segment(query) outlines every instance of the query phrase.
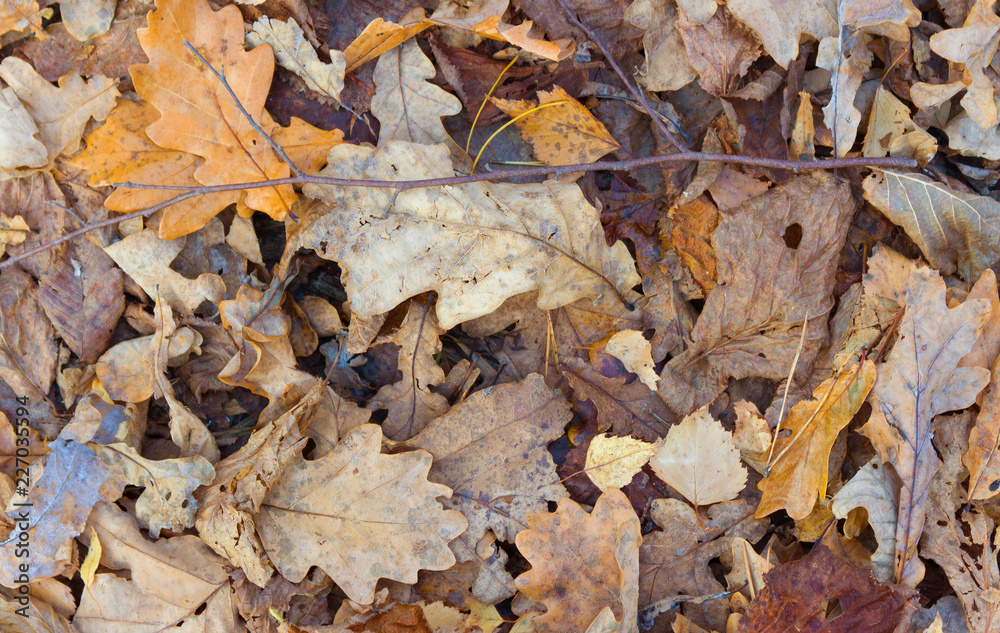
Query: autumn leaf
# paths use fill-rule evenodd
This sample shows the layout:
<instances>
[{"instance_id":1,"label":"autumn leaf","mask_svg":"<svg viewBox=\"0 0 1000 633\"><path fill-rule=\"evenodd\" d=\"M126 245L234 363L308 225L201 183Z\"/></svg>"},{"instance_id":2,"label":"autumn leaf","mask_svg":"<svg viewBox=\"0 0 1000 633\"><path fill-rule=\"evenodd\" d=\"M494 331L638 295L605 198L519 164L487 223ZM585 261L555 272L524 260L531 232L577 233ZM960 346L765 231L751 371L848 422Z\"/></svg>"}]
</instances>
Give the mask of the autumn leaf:
<instances>
[{"instance_id":1,"label":"autumn leaf","mask_svg":"<svg viewBox=\"0 0 1000 633\"><path fill-rule=\"evenodd\" d=\"M605 347L607 353L619 359L628 371L636 374L642 382L650 389L655 391L659 377L654 371L651 350L651 343L645 339L640 331L634 330L625 330L614 334L608 341Z\"/></svg>"},{"instance_id":2,"label":"autumn leaf","mask_svg":"<svg viewBox=\"0 0 1000 633\"><path fill-rule=\"evenodd\" d=\"M863 152L865 156L879 157L889 154L916 158L923 166L937 153L937 141L928 133L915 125L910 117L910 109L882 85L877 90L869 119L868 128L864 141Z\"/></svg>"},{"instance_id":3,"label":"autumn leaf","mask_svg":"<svg viewBox=\"0 0 1000 633\"><path fill-rule=\"evenodd\" d=\"M776 439L773 449L774 458L768 474L758 485L763 494L756 516L762 517L783 507L794 520L804 519L810 513L817 502L823 503L826 497L828 466L834 442L842 429L846 427L864 402L876 380L876 370L873 362L865 361L863 365L846 368L842 373L821 383L813 392L811 400L801 401L792 408L782 426L790 435Z\"/></svg>"},{"instance_id":4,"label":"autumn leaf","mask_svg":"<svg viewBox=\"0 0 1000 633\"><path fill-rule=\"evenodd\" d=\"M643 38L645 62L638 76L647 88L654 91L669 90L678 90L696 78L697 74L687 57L687 52L680 33L675 27L677 9L673 4L664 0L634 0L625 12L624 17L628 22L645 31Z\"/></svg>"},{"instance_id":5,"label":"autumn leaf","mask_svg":"<svg viewBox=\"0 0 1000 633\"><path fill-rule=\"evenodd\" d=\"M887 170L877 170L864 181L865 197L891 220L901 226L921 249L932 265L944 274L957 272L968 281L976 280L984 270L1000 259L1000 204L991 198L958 192L925 176Z\"/></svg>"},{"instance_id":6,"label":"autumn leaf","mask_svg":"<svg viewBox=\"0 0 1000 633\"><path fill-rule=\"evenodd\" d=\"M628 484L657 450L654 444L628 437L615 437L601 434L593 438L588 446L585 471L593 483L604 492L609 488L621 488Z\"/></svg>"},{"instance_id":7,"label":"autumn leaf","mask_svg":"<svg viewBox=\"0 0 1000 633\"><path fill-rule=\"evenodd\" d=\"M321 567L351 599L364 603L371 603L378 578L415 583L418 569L447 569L456 561L447 544L462 533L468 524L459 512L441 509L437 497L451 497L451 489L425 480L433 459L425 450L393 455L379 455L382 433L376 425L364 425L351 432L329 454L310 463L297 456L265 498L254 520L263 546L280 573L293 582L301 581L312 564Z\"/></svg>"},{"instance_id":8,"label":"autumn leaf","mask_svg":"<svg viewBox=\"0 0 1000 633\"><path fill-rule=\"evenodd\" d=\"M916 557L916 550L924 522L928 489L940 462L930 439L932 418L937 414L962 409L970 405L988 381L989 371L978 367L958 367L959 361L972 348L990 314L988 301L971 300L949 310L945 301L945 282L936 271L910 263L901 284L905 288L904 301L905 312L899 325L900 337L880 369L878 379L872 391L872 417L862 430L872 442L885 463L891 464L903 483L899 496L899 510L897 516L895 578L908 585L915 586L923 575L922 565Z\"/></svg>"},{"instance_id":9,"label":"autumn leaf","mask_svg":"<svg viewBox=\"0 0 1000 633\"><path fill-rule=\"evenodd\" d=\"M501 21L508 7L508 0L473 0L467 8L449 0L444 0L430 18L431 22L470 32L480 36L511 43L525 51L553 61L560 61L572 55L575 50L575 44L570 40L564 39L550 42L537 37L531 21L527 20L516 26Z\"/></svg>"},{"instance_id":10,"label":"autumn leaf","mask_svg":"<svg viewBox=\"0 0 1000 633\"><path fill-rule=\"evenodd\" d=\"M251 51L243 50L244 30L238 9L229 6L215 13L204 0L181 4L176 0L159 0L157 10L147 16L148 27L136 32L150 63L132 66L130 70L137 93L160 112L161 118L146 128L147 137L161 147L198 155L205 161L192 172L198 182L208 185L259 181L290 176L290 169L241 112L215 76L184 44L190 42L215 70L225 69L225 76L242 105L255 121L260 122L274 66L274 55L270 47L258 47ZM244 203L251 209L263 211L279 221L286 216L297 196L289 185L248 189ZM172 235L182 235L201 227L181 224Z\"/></svg>"},{"instance_id":11,"label":"autumn leaf","mask_svg":"<svg viewBox=\"0 0 1000 633\"><path fill-rule=\"evenodd\" d=\"M25 241L30 230L23 218L19 214L12 217L0 213L0 256L3 256L7 246L19 244Z\"/></svg>"},{"instance_id":12,"label":"autumn leaf","mask_svg":"<svg viewBox=\"0 0 1000 633\"><path fill-rule=\"evenodd\" d=\"M17 31L29 28L39 33L43 33L41 26L42 17L37 0L8 0L0 4L0 35L5 35L11 31Z\"/></svg>"},{"instance_id":13,"label":"autumn leaf","mask_svg":"<svg viewBox=\"0 0 1000 633\"><path fill-rule=\"evenodd\" d=\"M375 59L408 40L433 25L426 18L424 10L417 6L409 12L397 23L377 18L368 24L365 28L344 51L346 72L351 72L356 68L368 61Z\"/></svg>"},{"instance_id":14,"label":"autumn leaf","mask_svg":"<svg viewBox=\"0 0 1000 633\"><path fill-rule=\"evenodd\" d=\"M343 271L343 278L355 315L372 316L386 312L404 300L432 289L439 293L435 311L443 330L495 310L507 297L537 289L539 308L554 309L583 297L595 298L608 293L620 295L639 281L624 243L607 248L596 210L586 203L578 187L550 182L535 185L473 184L442 189L414 189L396 193L374 188L356 189L306 185L305 193L327 202L305 220L299 244L339 263ZM393 141L378 149L341 145L334 147L323 175L350 178L414 179L454 175L446 148ZM392 240L371 240L366 236L392 234ZM536 232L546 226L544 237Z\"/></svg>"},{"instance_id":15,"label":"autumn leaf","mask_svg":"<svg viewBox=\"0 0 1000 633\"><path fill-rule=\"evenodd\" d=\"M535 157L546 165L561 165L589 163L621 148L620 144L611 136L606 127L589 112L584 106L567 94L563 88L556 86L550 91L539 91L537 104L526 101L512 101L494 98L493 103L511 117L525 116L515 120L522 135L533 147Z\"/></svg>"},{"instance_id":16,"label":"autumn leaf","mask_svg":"<svg viewBox=\"0 0 1000 633\"><path fill-rule=\"evenodd\" d=\"M968 485L968 499L973 500L984 500L1000 494L1000 456L997 449L1000 433L1000 384L997 379L1000 372L1000 363L996 363L993 368L990 381L974 427L970 432L968 450L963 459L970 473Z\"/></svg>"},{"instance_id":17,"label":"autumn leaf","mask_svg":"<svg viewBox=\"0 0 1000 633\"><path fill-rule=\"evenodd\" d=\"M830 509L837 519L846 519L851 511L857 508L864 508L867 512L867 522L875 533L878 548L871 554L871 564L876 578L883 582L891 581L894 572L897 509L898 503L898 491L893 482L883 475L885 467L880 458L876 456L855 473L853 477L843 485L830 502Z\"/></svg>"},{"instance_id":18,"label":"autumn leaf","mask_svg":"<svg viewBox=\"0 0 1000 633\"><path fill-rule=\"evenodd\" d=\"M270 45L279 64L290 70L303 79L309 88L321 94L339 100L343 84L345 62L343 53L335 50L330 51L330 63L320 62L316 51L306 39L302 29L293 18L286 21L271 19L265 16L255 22L251 31L247 36L247 41L255 47L265 43Z\"/></svg>"},{"instance_id":19,"label":"autumn leaf","mask_svg":"<svg viewBox=\"0 0 1000 633\"><path fill-rule=\"evenodd\" d=\"M621 622L620 633L637 632L636 619L637 614L640 534L638 519L624 494L615 489L608 489L598 500L589 515L574 501L567 499L561 500L555 514L528 514L529 529L519 533L516 540L518 548L533 567L515 580L519 591L547 606L547 613L535 617L532 622L538 632L573 630L585 630L606 606L611 608L617 620Z\"/></svg>"},{"instance_id":20,"label":"autumn leaf","mask_svg":"<svg viewBox=\"0 0 1000 633\"><path fill-rule=\"evenodd\" d=\"M686 417L678 424L671 427L666 436L649 462L654 472L696 507L734 499L743 489L747 480L747 470L741 465L739 451L735 448L731 434L723 429L720 423L711 416L706 407Z\"/></svg>"},{"instance_id":21,"label":"autumn leaf","mask_svg":"<svg viewBox=\"0 0 1000 633\"><path fill-rule=\"evenodd\" d=\"M838 34L837 8L830 0L810 0L803 2L792 0L733 0L726 4L734 16L752 29L761 38L764 48L780 66L787 68L790 62L799 56L799 42L803 34L808 34L819 40Z\"/></svg>"},{"instance_id":22,"label":"autumn leaf","mask_svg":"<svg viewBox=\"0 0 1000 633\"><path fill-rule=\"evenodd\" d=\"M13 90L9 88L3 88L0 92L0 127L4 131L0 135L0 169L11 170L23 167L44 167L47 163L47 149L36 136L39 132L37 126L22 104Z\"/></svg>"},{"instance_id":23,"label":"autumn leaf","mask_svg":"<svg viewBox=\"0 0 1000 633\"><path fill-rule=\"evenodd\" d=\"M752 64L760 55L760 45L753 32L732 16L728 9L721 7L705 23L695 23L689 20L683 9L679 10L674 26L681 35L687 50L687 58L699 76L699 83L707 92L719 96L731 93Z\"/></svg>"}]
</instances>

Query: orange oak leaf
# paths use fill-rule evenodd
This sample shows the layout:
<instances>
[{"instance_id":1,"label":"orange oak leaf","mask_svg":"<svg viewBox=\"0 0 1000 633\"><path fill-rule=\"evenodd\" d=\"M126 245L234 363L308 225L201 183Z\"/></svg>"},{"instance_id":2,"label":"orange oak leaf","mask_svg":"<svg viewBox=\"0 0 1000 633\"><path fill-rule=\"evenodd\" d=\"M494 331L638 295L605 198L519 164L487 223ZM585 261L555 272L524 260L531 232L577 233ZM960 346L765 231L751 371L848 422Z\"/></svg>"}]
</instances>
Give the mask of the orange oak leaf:
<instances>
[{"instance_id":1,"label":"orange oak leaf","mask_svg":"<svg viewBox=\"0 0 1000 633\"><path fill-rule=\"evenodd\" d=\"M520 532L516 539L517 547L533 567L514 581L521 592L547 606L548 612L533 619L533 626L541 633L572 631L585 631L605 607L611 607L617 621L622 622L621 633L638 632L637 623L640 529L639 521L625 494L616 489L608 489L600 497L589 515L573 500L563 499L554 513L527 515L530 529Z\"/></svg>"},{"instance_id":2,"label":"orange oak leaf","mask_svg":"<svg viewBox=\"0 0 1000 633\"><path fill-rule=\"evenodd\" d=\"M244 50L244 25L237 7L227 7L215 13L205 1L159 0L157 10L147 15L148 27L136 32L150 63L130 66L136 92L160 112L161 118L146 128L147 137L161 147L199 155L205 161L192 172L197 181L206 185L261 181L290 176L290 169L262 135L257 132L216 77L184 43L189 41L215 70L223 71L240 102L255 121L262 122L262 115L274 68L274 55L270 46L259 46L250 51ZM275 219L283 220L297 197L290 185L248 190L244 198L247 208L265 212ZM177 230L182 234L196 230L181 223Z\"/></svg>"}]
</instances>

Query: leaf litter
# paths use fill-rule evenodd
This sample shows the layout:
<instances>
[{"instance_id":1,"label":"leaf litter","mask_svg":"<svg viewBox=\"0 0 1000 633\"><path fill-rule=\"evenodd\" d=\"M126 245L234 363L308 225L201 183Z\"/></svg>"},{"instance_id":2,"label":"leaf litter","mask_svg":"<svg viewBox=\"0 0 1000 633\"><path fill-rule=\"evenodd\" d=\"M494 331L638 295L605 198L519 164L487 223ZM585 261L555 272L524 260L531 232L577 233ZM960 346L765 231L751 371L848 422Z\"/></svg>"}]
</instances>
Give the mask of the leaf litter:
<instances>
[{"instance_id":1,"label":"leaf litter","mask_svg":"<svg viewBox=\"0 0 1000 633\"><path fill-rule=\"evenodd\" d=\"M172 629L264 633L375 631L533 632L1000 631L997 553L1000 487L1000 368L996 60L1000 29L995 1L661 0L445 0L421 4L346 2L341 15L321 3L179 0L40 3L0 0L0 500L0 622L5 630L99 632ZM642 162L684 149L701 150L689 168ZM837 171L786 162L849 156ZM619 172L589 167L600 160L617 160ZM521 165L531 176L493 174Z\"/></svg>"}]
</instances>

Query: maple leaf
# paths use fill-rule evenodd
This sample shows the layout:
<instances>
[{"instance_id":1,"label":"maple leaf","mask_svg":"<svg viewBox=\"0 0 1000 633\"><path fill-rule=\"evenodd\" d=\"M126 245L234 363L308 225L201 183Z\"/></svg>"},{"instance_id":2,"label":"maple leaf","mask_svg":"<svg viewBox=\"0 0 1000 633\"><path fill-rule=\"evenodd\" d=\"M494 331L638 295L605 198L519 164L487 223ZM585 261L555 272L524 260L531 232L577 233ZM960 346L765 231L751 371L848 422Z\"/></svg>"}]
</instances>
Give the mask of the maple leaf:
<instances>
[{"instance_id":1,"label":"maple leaf","mask_svg":"<svg viewBox=\"0 0 1000 633\"><path fill-rule=\"evenodd\" d=\"M945 300L945 282L937 272L911 262L903 272L904 304L905 312L899 325L900 337L882 366L871 396L873 415L862 430L872 442L884 462L892 465L903 484L899 494L899 510L897 515L895 578L908 585L917 585L924 571L915 554L924 523L928 489L940 462L930 441L931 421L935 415L969 406L988 381L989 371L980 367L958 367L960 360L973 346L990 314L988 301L971 300L949 310Z\"/></svg>"},{"instance_id":2,"label":"maple leaf","mask_svg":"<svg viewBox=\"0 0 1000 633\"><path fill-rule=\"evenodd\" d=\"M441 509L437 497L451 497L451 488L425 480L433 459L425 450L393 455L379 455L382 433L376 424L357 427L327 455L310 463L297 455L263 501L254 520L261 541L270 558L283 576L298 583L314 563L325 571L352 600L370 604L374 598L375 584L380 577L408 583L416 582L418 569L446 569L456 562L447 544L463 532L468 524L459 512Z\"/></svg>"},{"instance_id":3,"label":"maple leaf","mask_svg":"<svg viewBox=\"0 0 1000 633\"><path fill-rule=\"evenodd\" d=\"M455 548L461 560L468 560L477 541L491 528L500 540L512 542L516 534L527 527L526 516L530 513L544 511L549 501L557 501L567 495L564 487L558 481L553 460L545 447L561 435L572 415L563 397L545 386L542 376L533 373L519 383L505 384L477 392L426 427L423 431L403 445L429 451L435 459L428 479L452 487L454 493L444 505L462 512L469 521L469 528L458 540L465 550Z\"/></svg>"},{"instance_id":4,"label":"maple leaf","mask_svg":"<svg viewBox=\"0 0 1000 633\"><path fill-rule=\"evenodd\" d=\"M215 76L184 43L189 41L215 69L223 69L227 80L243 107L255 121L260 122L274 67L274 54L269 46L261 46L247 52L243 49L244 33L242 18L237 7L227 7L215 13L205 1L158 0L157 10L147 16L148 26L136 33L150 61L146 64L134 65L130 69L137 93L160 112L161 118L146 128L147 137L161 147L196 154L205 161L192 172L198 182L208 185L260 181L290 176L290 168L256 130ZM278 221L285 217L297 197L290 185L248 189L244 199L248 208L266 212Z\"/></svg>"},{"instance_id":5,"label":"maple leaf","mask_svg":"<svg viewBox=\"0 0 1000 633\"><path fill-rule=\"evenodd\" d=\"M398 365L402 376L399 381L382 387L369 402L369 407L374 410L386 408L390 412L382 427L387 437L394 440L408 440L417 434L433 420L446 413L450 407L447 399L439 393L431 391L429 387L443 384L446 375L434 358L442 349L439 337L446 332L438 326L429 300L422 301L412 300L406 318L391 341L399 347Z\"/></svg>"},{"instance_id":6,"label":"maple leaf","mask_svg":"<svg viewBox=\"0 0 1000 633\"><path fill-rule=\"evenodd\" d=\"M723 429L721 423L714 419L705 407L685 417L679 424L672 426L649 462L654 472L696 507L734 499L746 486L747 472L740 462L740 454L733 444L732 434Z\"/></svg>"},{"instance_id":7,"label":"maple leaf","mask_svg":"<svg viewBox=\"0 0 1000 633\"><path fill-rule=\"evenodd\" d=\"M592 162L611 152L621 149L621 145L611 136L606 127L581 104L570 96L563 88L556 86L549 91L538 91L538 105L528 101L512 101L493 98L492 102L500 109L513 118L523 116L515 121L524 139L532 145L536 158L547 165L582 164Z\"/></svg>"},{"instance_id":8,"label":"maple leaf","mask_svg":"<svg viewBox=\"0 0 1000 633\"><path fill-rule=\"evenodd\" d=\"M555 513L547 514L530 514L527 518L530 527L517 535L517 547L533 567L518 577L514 581L522 593L545 604L547 612L534 618L531 622L539 633L586 629L605 607L610 607L621 626L615 629L621 633L638 633L636 624L638 592L640 529L638 518L624 494L614 488L604 491L589 515L575 502L569 499L561 500Z\"/></svg>"},{"instance_id":9,"label":"maple leaf","mask_svg":"<svg viewBox=\"0 0 1000 633\"><path fill-rule=\"evenodd\" d=\"M792 408L782 425L791 435L776 440L773 450L775 457L769 473L758 485L763 494L756 515L762 517L784 507L792 519L800 520L808 516L817 502L825 502L830 453L840 431L847 426L864 402L876 379L875 364L869 360L862 365L847 368L840 374L821 383L813 392L811 400L801 401Z\"/></svg>"},{"instance_id":10,"label":"maple leaf","mask_svg":"<svg viewBox=\"0 0 1000 633\"><path fill-rule=\"evenodd\" d=\"M494 310L510 296L538 289L538 307L550 310L581 298L624 293L640 281L624 244L606 247L597 211L586 202L578 186L548 183L520 185L474 183L445 189L435 188L391 192L375 188L360 189L306 185L304 193L326 201L305 220L298 244L340 264L354 315L371 316L385 313L405 299L433 289L439 294L435 310L443 330ZM324 175L348 178L414 179L452 176L453 172L446 148L393 141L378 149L341 145L332 148ZM375 239L376 235L391 235L391 240Z\"/></svg>"}]
</instances>

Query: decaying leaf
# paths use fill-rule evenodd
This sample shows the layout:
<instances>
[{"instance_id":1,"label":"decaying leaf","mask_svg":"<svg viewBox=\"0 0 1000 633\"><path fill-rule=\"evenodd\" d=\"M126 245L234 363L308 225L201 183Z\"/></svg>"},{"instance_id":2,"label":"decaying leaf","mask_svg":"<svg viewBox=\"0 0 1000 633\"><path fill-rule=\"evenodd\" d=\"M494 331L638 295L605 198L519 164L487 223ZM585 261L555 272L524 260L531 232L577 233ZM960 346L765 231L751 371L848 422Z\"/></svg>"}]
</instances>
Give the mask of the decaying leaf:
<instances>
[{"instance_id":1,"label":"decaying leaf","mask_svg":"<svg viewBox=\"0 0 1000 633\"><path fill-rule=\"evenodd\" d=\"M345 61L343 53L335 50L330 51L331 62L325 63L320 61L314 48L306 39L302 29L293 18L286 21L268 18L266 15L254 23L251 32L247 34L247 41L255 47L267 42L273 49L277 62L303 79L309 88L321 94L338 100L343 86Z\"/></svg>"},{"instance_id":2,"label":"decaying leaf","mask_svg":"<svg viewBox=\"0 0 1000 633\"><path fill-rule=\"evenodd\" d=\"M717 96L728 94L734 90L751 65L760 55L759 41L750 29L734 17L724 6L713 12L710 19L703 23L691 22L683 10L679 11L674 26L680 33L687 49L687 58L699 76L699 84L708 92Z\"/></svg>"},{"instance_id":3,"label":"decaying leaf","mask_svg":"<svg viewBox=\"0 0 1000 633\"><path fill-rule=\"evenodd\" d=\"M39 5L37 0L8 0L0 4L0 36L12 31L17 31L29 28L37 32L42 33L41 25L42 17L39 12Z\"/></svg>"},{"instance_id":4,"label":"decaying leaf","mask_svg":"<svg viewBox=\"0 0 1000 633\"><path fill-rule=\"evenodd\" d=\"M930 263L944 274L958 273L970 282L978 279L982 272L1000 259L1000 203L987 197L961 193L921 175L885 170L877 170L864 181L865 197L891 220L901 226L921 249Z\"/></svg>"},{"instance_id":5,"label":"decaying leaf","mask_svg":"<svg viewBox=\"0 0 1000 633\"><path fill-rule=\"evenodd\" d=\"M372 188L358 189L307 185L304 193L324 199L323 212L311 212L299 243L340 264L353 313L362 317L383 314L407 298L434 289L438 294L436 313L443 330L495 310L506 298L538 288L538 307L550 310L584 297L595 298L607 293L620 295L640 281L624 243L607 248L596 210L586 202L578 186L548 182L536 185L474 184L396 192ZM414 179L453 176L447 148L437 145L426 146L394 141L376 150L343 144L332 148L324 175L348 178Z\"/></svg>"},{"instance_id":6,"label":"decaying leaf","mask_svg":"<svg viewBox=\"0 0 1000 633\"><path fill-rule=\"evenodd\" d=\"M747 472L740 462L740 454L733 444L732 434L724 430L719 422L704 407L687 416L678 424L671 427L666 437L649 462L654 472L696 507L734 499L743 489L747 480Z\"/></svg>"},{"instance_id":7,"label":"decaying leaf","mask_svg":"<svg viewBox=\"0 0 1000 633\"><path fill-rule=\"evenodd\" d=\"M30 229L22 216L16 215L9 217L0 212L0 258L4 255L7 246L19 244L24 242L30 232Z\"/></svg>"},{"instance_id":8,"label":"decaying leaf","mask_svg":"<svg viewBox=\"0 0 1000 633\"><path fill-rule=\"evenodd\" d=\"M445 374L434 358L441 350L440 336L446 332L438 326L431 301L412 300L404 323L392 339L393 343L399 346L398 367L402 375L399 381L382 387L369 402L369 409L388 409L388 416L382 426L384 435L394 440L407 440L416 435L432 421L446 413L450 407L447 398L429 388L445 382Z\"/></svg>"},{"instance_id":9,"label":"decaying leaf","mask_svg":"<svg viewBox=\"0 0 1000 633\"><path fill-rule=\"evenodd\" d=\"M836 494L830 503L830 508L836 518L844 520L853 509L863 508L867 511L868 523L876 535L877 549L871 556L872 571L880 582L889 582L893 578L895 555L896 521L898 502L898 486L892 478L884 475L885 466L880 459L876 456L859 470Z\"/></svg>"},{"instance_id":10,"label":"decaying leaf","mask_svg":"<svg viewBox=\"0 0 1000 633\"><path fill-rule=\"evenodd\" d=\"M643 41L646 60L638 76L650 91L679 90L698 76L687 57L687 52L679 31L674 26L677 15L676 6L666 0L634 0L625 13L624 17L627 21L644 30Z\"/></svg>"},{"instance_id":11,"label":"decaying leaf","mask_svg":"<svg viewBox=\"0 0 1000 633\"><path fill-rule=\"evenodd\" d=\"M515 122L526 141L532 145L535 157L547 165L583 164L595 161L605 155L621 148L619 142L614 139L603 124L592 115L584 106L574 99L561 87L556 86L550 91L539 91L537 104L527 101L512 101L494 98L493 103L511 117L520 117Z\"/></svg>"},{"instance_id":12,"label":"decaying leaf","mask_svg":"<svg viewBox=\"0 0 1000 633\"><path fill-rule=\"evenodd\" d=\"M605 347L606 352L619 359L628 371L637 374L639 380L651 390L655 391L659 376L654 372L651 350L651 343L645 339L640 331L634 330L624 330L613 335L608 341Z\"/></svg>"},{"instance_id":13,"label":"decaying leaf","mask_svg":"<svg viewBox=\"0 0 1000 633\"><path fill-rule=\"evenodd\" d=\"M761 38L764 48L780 66L787 68L790 62L798 57L799 51L799 43L803 35L809 35L820 40L826 37L836 35L838 31L838 15L837 4L832 0L809 0L805 3L794 0L732 0L726 4L730 11L742 22L750 27Z\"/></svg>"},{"instance_id":14,"label":"decaying leaf","mask_svg":"<svg viewBox=\"0 0 1000 633\"><path fill-rule=\"evenodd\" d=\"M379 426L363 425L354 430L323 458L310 462L297 455L264 500L254 520L264 549L281 574L295 583L302 579L312 564L321 567L351 599L367 604L374 599L375 584L380 577L413 584L419 569L446 569L456 562L447 544L466 530L467 522L460 512L441 509L438 497L450 498L452 489L426 480L433 459L425 450L393 455L379 455L382 436Z\"/></svg>"},{"instance_id":15,"label":"decaying leaf","mask_svg":"<svg viewBox=\"0 0 1000 633\"><path fill-rule=\"evenodd\" d=\"M377 58L384 53L398 46L432 25L422 8L416 7L408 13L397 23L377 18L369 23L366 27L344 51L346 72L351 72L356 68L366 62Z\"/></svg>"},{"instance_id":16,"label":"decaying leaf","mask_svg":"<svg viewBox=\"0 0 1000 633\"><path fill-rule=\"evenodd\" d=\"M503 384L477 392L429 425L404 446L429 451L434 457L429 480L452 487L453 495L444 503L445 507L461 511L469 521L469 528L459 539L469 553L476 544L489 528L503 541L511 542L518 533L527 527L527 514L546 511L548 502L561 500L567 493L557 477L551 454L546 449L548 443L559 437L572 416L568 404L559 392L549 389L540 375L532 374L519 383ZM470 555L458 548L459 560L468 560Z\"/></svg>"},{"instance_id":17,"label":"decaying leaf","mask_svg":"<svg viewBox=\"0 0 1000 633\"><path fill-rule=\"evenodd\" d=\"M639 521L625 495L616 489L608 489L600 497L589 515L574 501L567 499L560 501L557 511L551 514L531 514L527 517L530 528L519 533L516 540L518 548L533 567L514 581L522 593L545 604L548 612L534 618L532 623L540 633L570 630L585 630L605 607L610 607L622 627L615 629L621 633L637 633L637 616L640 532Z\"/></svg>"},{"instance_id":18,"label":"decaying leaf","mask_svg":"<svg viewBox=\"0 0 1000 633\"><path fill-rule=\"evenodd\" d=\"M615 437L601 434L593 438L587 451L585 471L592 482L603 491L609 488L621 488L628 484L656 452L656 448L654 444L629 437Z\"/></svg>"},{"instance_id":19,"label":"decaying leaf","mask_svg":"<svg viewBox=\"0 0 1000 633\"><path fill-rule=\"evenodd\" d=\"M993 366L990 383L986 390L975 425L970 432L968 453L962 458L970 473L968 485L968 499L973 500L989 499L1000 493L1000 381L1000 361Z\"/></svg>"},{"instance_id":20,"label":"decaying leaf","mask_svg":"<svg viewBox=\"0 0 1000 633\"><path fill-rule=\"evenodd\" d=\"M803 519L810 514L815 504L826 500L827 481L830 452L840 431L847 426L864 402L876 379L875 363L867 359L862 365L846 368L840 375L826 380L813 391L812 399L801 401L792 408L782 426L790 434L776 440L773 450L774 459L768 474L758 485L763 495L756 514L761 517L783 508L795 520Z\"/></svg>"},{"instance_id":21,"label":"decaying leaf","mask_svg":"<svg viewBox=\"0 0 1000 633\"><path fill-rule=\"evenodd\" d=\"M928 133L915 125L910 117L910 109L881 84L876 92L868 124L868 128L864 141L863 152L864 156L880 157L888 154L916 158L923 166L937 153L937 141Z\"/></svg>"},{"instance_id":22,"label":"decaying leaf","mask_svg":"<svg viewBox=\"0 0 1000 633\"><path fill-rule=\"evenodd\" d=\"M0 93L0 127L3 131L0 135L0 169L11 170L23 167L44 167L48 161L48 153L46 148L36 136L40 131L12 89L4 87Z\"/></svg>"}]
</instances>

